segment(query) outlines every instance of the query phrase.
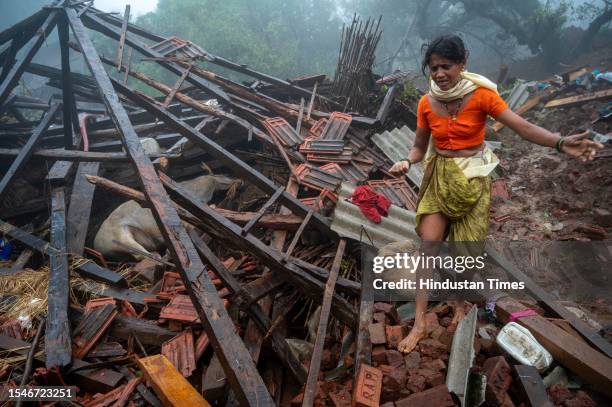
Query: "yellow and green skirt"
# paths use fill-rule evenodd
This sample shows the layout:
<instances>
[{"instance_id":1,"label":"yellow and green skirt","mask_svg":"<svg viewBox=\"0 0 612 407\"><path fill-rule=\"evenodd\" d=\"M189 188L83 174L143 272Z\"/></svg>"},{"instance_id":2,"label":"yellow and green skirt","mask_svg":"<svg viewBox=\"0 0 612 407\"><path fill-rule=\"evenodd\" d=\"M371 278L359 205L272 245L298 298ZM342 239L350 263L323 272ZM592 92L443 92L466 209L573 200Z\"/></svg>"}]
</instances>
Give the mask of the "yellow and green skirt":
<instances>
[{"instance_id":1,"label":"yellow and green skirt","mask_svg":"<svg viewBox=\"0 0 612 407\"><path fill-rule=\"evenodd\" d=\"M427 158L424 164L424 174L420 189L416 215L416 233L421 235L419 229L422 216L437 213L441 213L449 219L449 225L445 235L449 241L463 242L484 241L487 236L489 228L489 219L491 184L491 179L489 175L498 163L498 158L487 148L475 156L462 158L451 158L442 156L434 152Z\"/></svg>"}]
</instances>

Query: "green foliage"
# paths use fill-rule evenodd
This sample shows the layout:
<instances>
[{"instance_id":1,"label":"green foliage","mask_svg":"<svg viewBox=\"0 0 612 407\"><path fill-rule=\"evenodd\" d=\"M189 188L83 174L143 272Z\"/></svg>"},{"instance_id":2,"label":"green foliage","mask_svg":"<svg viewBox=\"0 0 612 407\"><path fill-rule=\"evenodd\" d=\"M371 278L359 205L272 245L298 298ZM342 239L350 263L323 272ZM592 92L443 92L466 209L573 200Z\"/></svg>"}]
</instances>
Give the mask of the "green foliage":
<instances>
[{"instance_id":1,"label":"green foliage","mask_svg":"<svg viewBox=\"0 0 612 407\"><path fill-rule=\"evenodd\" d=\"M334 12L334 4L332 0L305 1L291 0L281 2L270 0L260 0L256 2L247 0L227 0L222 2L211 0L160 0L155 12L149 13L138 18L137 23L152 31L164 36L177 36L194 42L210 53L247 65L254 69L281 77L287 77L312 73L326 73L333 76L337 55L341 23Z\"/></svg>"},{"instance_id":2,"label":"green foliage","mask_svg":"<svg viewBox=\"0 0 612 407\"><path fill-rule=\"evenodd\" d=\"M408 102L417 100L419 94L416 86L412 79L406 78L403 83L403 91L399 96L399 100L403 102Z\"/></svg>"}]
</instances>

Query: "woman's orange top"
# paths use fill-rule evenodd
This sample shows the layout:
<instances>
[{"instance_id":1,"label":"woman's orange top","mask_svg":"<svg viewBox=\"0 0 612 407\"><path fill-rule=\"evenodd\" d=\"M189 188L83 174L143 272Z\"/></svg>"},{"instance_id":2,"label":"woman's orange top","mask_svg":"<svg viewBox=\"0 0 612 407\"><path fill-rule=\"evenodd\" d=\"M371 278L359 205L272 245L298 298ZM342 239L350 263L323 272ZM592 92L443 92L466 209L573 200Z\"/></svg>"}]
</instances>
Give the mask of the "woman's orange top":
<instances>
[{"instance_id":1,"label":"woman's orange top","mask_svg":"<svg viewBox=\"0 0 612 407\"><path fill-rule=\"evenodd\" d=\"M477 146L484 143L485 127L488 114L495 118L508 107L507 103L495 92L482 86L475 90L465 106L460 110L454 122L450 117L441 117L433 112L426 94L421 98L418 104L417 117L417 127L430 130L436 148L448 150L458 150Z\"/></svg>"}]
</instances>

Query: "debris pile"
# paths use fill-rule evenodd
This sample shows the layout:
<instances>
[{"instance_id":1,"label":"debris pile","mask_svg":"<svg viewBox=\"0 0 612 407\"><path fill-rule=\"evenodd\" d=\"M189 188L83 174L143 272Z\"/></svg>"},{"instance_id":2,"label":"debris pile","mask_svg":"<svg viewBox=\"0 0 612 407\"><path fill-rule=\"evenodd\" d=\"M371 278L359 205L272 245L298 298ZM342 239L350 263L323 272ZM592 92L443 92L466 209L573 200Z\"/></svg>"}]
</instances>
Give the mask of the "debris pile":
<instances>
[{"instance_id":1,"label":"debris pile","mask_svg":"<svg viewBox=\"0 0 612 407\"><path fill-rule=\"evenodd\" d=\"M123 19L95 9L90 2L68 2L45 8L0 34L3 68L0 83L1 120L0 245L0 378L7 387L76 386L73 402L86 406L129 405L291 405L430 406L595 405L592 399L611 397L610 344L566 307L559 304L493 246L487 249L504 272L528 284L528 292L544 309L501 293L464 305L464 313L445 302L433 303L427 314L427 337L405 356L396 347L414 324L414 304L373 301L372 270L362 269L361 249L414 238L414 211L423 168L415 166L404 180L391 176L388 168L414 144L414 104L409 99L395 100L402 88L402 75L394 75L377 84L370 72L380 24L355 22L345 33L339 68L359 59L360 81L381 94L375 107L364 101L362 84L356 92L347 76L332 84L323 74L283 80L211 54L196 44L176 37L164 38L129 23L129 7ZM540 370L521 362L499 343L500 328L510 322L522 328L554 361ZM356 186L368 187L385 198L380 224L367 219L353 198ZM23 73L44 77L55 95L47 100L14 92ZM61 69L31 61L56 26L60 38ZM117 57L114 61L96 53L87 28L119 41ZM153 61L178 77L168 86L136 69L135 59ZM255 81L242 84L207 69L200 61L248 76ZM502 177L493 193L505 202L515 197ZM90 74L72 73L70 55L83 57ZM492 216L497 225L514 217L497 206ZM146 85L163 95L157 98L137 90ZM586 228L592 235L607 236L607 229ZM609 162L607 149L597 162ZM595 216L606 218L603 205Z\"/></svg>"}]
</instances>

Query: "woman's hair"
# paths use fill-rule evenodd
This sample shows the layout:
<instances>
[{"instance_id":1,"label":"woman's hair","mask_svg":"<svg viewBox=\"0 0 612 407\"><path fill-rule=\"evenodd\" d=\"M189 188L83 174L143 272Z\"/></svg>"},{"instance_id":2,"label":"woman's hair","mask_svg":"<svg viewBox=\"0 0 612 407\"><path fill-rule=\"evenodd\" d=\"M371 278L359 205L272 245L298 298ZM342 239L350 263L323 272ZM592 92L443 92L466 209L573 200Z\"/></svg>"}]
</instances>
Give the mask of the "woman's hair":
<instances>
[{"instance_id":1,"label":"woman's hair","mask_svg":"<svg viewBox=\"0 0 612 407\"><path fill-rule=\"evenodd\" d=\"M429 43L423 44L421 50L423 54L422 64L421 68L424 75L427 67L428 67L432 54L436 54L442 57L457 63L462 63L466 61L468 56L468 52L465 47L463 40L458 35L443 35L436 38Z\"/></svg>"}]
</instances>

